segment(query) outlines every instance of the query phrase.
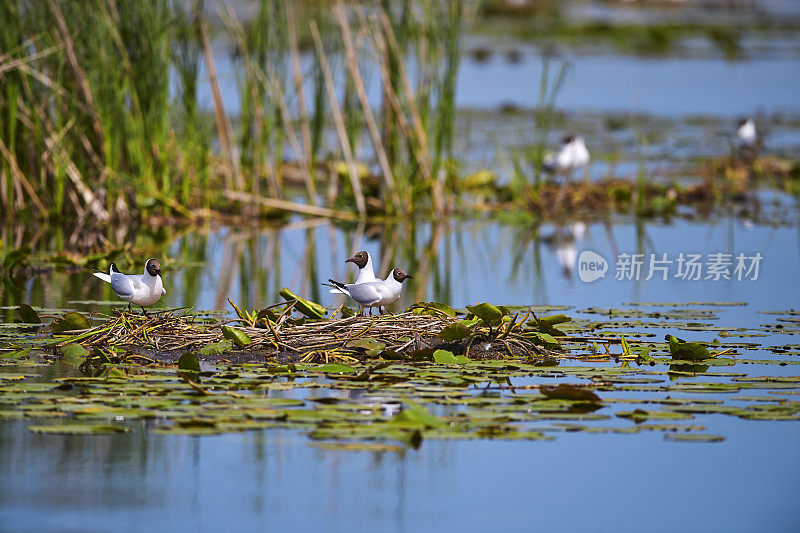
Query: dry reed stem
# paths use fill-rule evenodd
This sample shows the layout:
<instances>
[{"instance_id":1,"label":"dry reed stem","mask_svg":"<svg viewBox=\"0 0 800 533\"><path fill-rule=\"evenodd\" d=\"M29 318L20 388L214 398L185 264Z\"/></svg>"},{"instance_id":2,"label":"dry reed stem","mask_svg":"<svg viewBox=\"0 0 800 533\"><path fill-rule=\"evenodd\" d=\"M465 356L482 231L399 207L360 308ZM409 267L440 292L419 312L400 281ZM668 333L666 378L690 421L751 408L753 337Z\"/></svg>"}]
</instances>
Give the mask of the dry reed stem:
<instances>
[{"instance_id":1,"label":"dry reed stem","mask_svg":"<svg viewBox=\"0 0 800 533\"><path fill-rule=\"evenodd\" d=\"M329 101L333 116L339 140L348 168L351 182L358 212L361 217L366 217L366 204L352 150L347 134L343 116L339 107L330 66L324 50L320 34L315 21L311 20L310 24L312 36L323 73Z\"/></svg>"},{"instance_id":2,"label":"dry reed stem","mask_svg":"<svg viewBox=\"0 0 800 533\"><path fill-rule=\"evenodd\" d=\"M332 8L341 30L348 67L361 105L363 110L365 119L382 172L388 195L391 199L391 203L396 211L399 206L394 179L390 164L381 139L380 132L372 111L358 65L357 56L342 0L338 0Z\"/></svg>"},{"instance_id":3,"label":"dry reed stem","mask_svg":"<svg viewBox=\"0 0 800 533\"><path fill-rule=\"evenodd\" d=\"M224 103L220 92L214 57L209 38L205 20L200 22L200 31L204 58L209 77L209 83L211 88L214 105L214 111L220 145L223 151L228 156L230 174L226 174L226 185L229 190L232 186L231 177L235 182L236 189L242 190L244 186L244 179L241 172L235 146L232 140L232 128L227 114L224 107Z\"/></svg>"},{"instance_id":4,"label":"dry reed stem","mask_svg":"<svg viewBox=\"0 0 800 533\"><path fill-rule=\"evenodd\" d=\"M307 166L307 171L310 181L310 186L313 194L310 200L314 205L318 205L316 186L316 178L313 163L312 145L309 119L307 110L303 75L302 71L294 11L293 2L289 1L285 3L293 78L299 115L304 159Z\"/></svg>"},{"instance_id":5,"label":"dry reed stem","mask_svg":"<svg viewBox=\"0 0 800 533\"><path fill-rule=\"evenodd\" d=\"M269 208L312 216L316 216L321 217L352 221L359 218L350 212L341 211L328 208L271 198L257 197L247 193L229 190L225 190L222 195L228 199L248 203L257 203Z\"/></svg>"}]
</instances>

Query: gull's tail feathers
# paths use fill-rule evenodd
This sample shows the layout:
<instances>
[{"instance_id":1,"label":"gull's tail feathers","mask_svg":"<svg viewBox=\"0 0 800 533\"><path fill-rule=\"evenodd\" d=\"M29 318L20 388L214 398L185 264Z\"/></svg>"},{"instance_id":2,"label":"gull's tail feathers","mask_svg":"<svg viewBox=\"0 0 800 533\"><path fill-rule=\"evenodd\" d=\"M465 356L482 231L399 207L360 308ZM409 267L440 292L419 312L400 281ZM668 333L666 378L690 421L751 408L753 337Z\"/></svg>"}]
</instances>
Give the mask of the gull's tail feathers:
<instances>
[{"instance_id":1,"label":"gull's tail feathers","mask_svg":"<svg viewBox=\"0 0 800 533\"><path fill-rule=\"evenodd\" d=\"M108 283L111 283L111 278L110 274L101 272L93 272L93 275L98 278Z\"/></svg>"}]
</instances>

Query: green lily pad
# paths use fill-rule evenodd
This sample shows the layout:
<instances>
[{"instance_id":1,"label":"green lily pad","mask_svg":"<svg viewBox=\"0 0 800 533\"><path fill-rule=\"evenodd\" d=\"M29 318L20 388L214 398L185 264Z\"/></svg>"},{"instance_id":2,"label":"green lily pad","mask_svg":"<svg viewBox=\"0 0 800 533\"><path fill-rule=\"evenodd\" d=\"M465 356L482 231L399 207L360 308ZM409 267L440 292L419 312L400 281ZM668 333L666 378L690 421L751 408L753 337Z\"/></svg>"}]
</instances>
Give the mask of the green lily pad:
<instances>
[{"instance_id":1,"label":"green lily pad","mask_svg":"<svg viewBox=\"0 0 800 533\"><path fill-rule=\"evenodd\" d=\"M129 427L118 425L100 425L78 424L59 424L57 425L36 425L28 427L29 430L35 433L64 434L103 434L126 433L129 431Z\"/></svg>"},{"instance_id":2,"label":"green lily pad","mask_svg":"<svg viewBox=\"0 0 800 533\"><path fill-rule=\"evenodd\" d=\"M712 357L707 348L699 343L695 342L689 342L667 334L666 339L669 343L670 352L673 359L686 360L690 361L708 359Z\"/></svg>"},{"instance_id":3,"label":"green lily pad","mask_svg":"<svg viewBox=\"0 0 800 533\"><path fill-rule=\"evenodd\" d=\"M76 343L72 343L65 346L61 348L62 356L69 359L85 359L88 355L88 351L81 345Z\"/></svg>"},{"instance_id":4,"label":"green lily pad","mask_svg":"<svg viewBox=\"0 0 800 533\"><path fill-rule=\"evenodd\" d=\"M228 326L222 326L221 329L223 336L231 341L240 349L245 347L253 342L248 335L244 332L238 329Z\"/></svg>"},{"instance_id":5,"label":"green lily pad","mask_svg":"<svg viewBox=\"0 0 800 533\"><path fill-rule=\"evenodd\" d=\"M472 333L472 329L461 323L457 323L453 324L449 324L440 331L437 337L445 341L457 341L469 337Z\"/></svg>"},{"instance_id":6,"label":"green lily pad","mask_svg":"<svg viewBox=\"0 0 800 533\"><path fill-rule=\"evenodd\" d=\"M187 352L180 356L178 363L178 369L185 371L199 373L200 371L200 364L198 358L195 354L191 352Z\"/></svg>"},{"instance_id":7,"label":"green lily pad","mask_svg":"<svg viewBox=\"0 0 800 533\"><path fill-rule=\"evenodd\" d=\"M321 372L335 374L347 374L356 373L359 371L357 369L351 366L345 364L337 363L328 363L320 366L309 369L310 371L317 372Z\"/></svg>"},{"instance_id":8,"label":"green lily pad","mask_svg":"<svg viewBox=\"0 0 800 533\"><path fill-rule=\"evenodd\" d=\"M488 303L482 303L474 306L467 306L467 310L474 315L484 321L491 326L497 326L502 322L503 312L497 307Z\"/></svg>"},{"instance_id":9,"label":"green lily pad","mask_svg":"<svg viewBox=\"0 0 800 533\"><path fill-rule=\"evenodd\" d=\"M55 319L50 326L53 333L60 333L72 331L89 329L91 325L90 321L85 316L80 313L74 311L65 313L62 317Z\"/></svg>"},{"instance_id":10,"label":"green lily pad","mask_svg":"<svg viewBox=\"0 0 800 533\"><path fill-rule=\"evenodd\" d=\"M198 350L199 354L206 357L211 356L220 355L233 349L234 345L229 339L224 339L219 341L210 343Z\"/></svg>"},{"instance_id":11,"label":"green lily pad","mask_svg":"<svg viewBox=\"0 0 800 533\"><path fill-rule=\"evenodd\" d=\"M38 314L30 305L24 304L20 304L18 310L21 318L24 323L29 324L38 324L42 322Z\"/></svg>"}]
</instances>

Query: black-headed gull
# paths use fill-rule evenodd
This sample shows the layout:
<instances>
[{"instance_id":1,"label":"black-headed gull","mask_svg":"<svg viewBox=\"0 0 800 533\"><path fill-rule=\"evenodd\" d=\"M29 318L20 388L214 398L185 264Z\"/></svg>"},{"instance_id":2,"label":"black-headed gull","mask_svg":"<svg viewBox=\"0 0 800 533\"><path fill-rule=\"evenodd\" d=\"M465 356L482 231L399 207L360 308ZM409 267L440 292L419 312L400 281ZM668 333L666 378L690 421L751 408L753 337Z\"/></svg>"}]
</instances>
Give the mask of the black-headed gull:
<instances>
[{"instance_id":1,"label":"black-headed gull","mask_svg":"<svg viewBox=\"0 0 800 533\"><path fill-rule=\"evenodd\" d=\"M550 153L546 154L543 163L543 170L556 174L562 173L568 176L576 169L586 167L590 160L590 155L584 141L584 139L580 136L567 135L562 138L560 150L556 154Z\"/></svg>"},{"instance_id":2,"label":"black-headed gull","mask_svg":"<svg viewBox=\"0 0 800 533\"><path fill-rule=\"evenodd\" d=\"M385 280L381 280L355 284L344 284L331 279L327 280L336 287L337 291L354 299L359 305L362 314L365 308L370 308L370 314L372 313L371 309L375 307L379 308L379 313L384 314L381 308L393 303L398 299L401 293L404 280L414 277L399 269L393 269Z\"/></svg>"},{"instance_id":3,"label":"black-headed gull","mask_svg":"<svg viewBox=\"0 0 800 533\"><path fill-rule=\"evenodd\" d=\"M737 147L741 149L746 148L755 148L758 141L758 136L755 124L752 118L743 118L738 121L737 127L736 140Z\"/></svg>"},{"instance_id":4,"label":"black-headed gull","mask_svg":"<svg viewBox=\"0 0 800 533\"><path fill-rule=\"evenodd\" d=\"M133 304L140 306L146 316L145 307L153 304L166 294L162 282L160 264L158 260L152 258L147 261L143 275L128 275L121 273L116 264L112 263L108 274L100 272L92 273L98 278L110 284L113 291L123 300L129 303L128 309Z\"/></svg>"},{"instance_id":5,"label":"black-headed gull","mask_svg":"<svg viewBox=\"0 0 800 533\"><path fill-rule=\"evenodd\" d=\"M362 250L353 255L354 256L344 261L353 263L359 268L357 280L353 284L357 284L378 281L380 280L374 275L374 271L371 256L367 251ZM333 288L328 292L336 294L340 294L342 292L337 288Z\"/></svg>"}]
</instances>

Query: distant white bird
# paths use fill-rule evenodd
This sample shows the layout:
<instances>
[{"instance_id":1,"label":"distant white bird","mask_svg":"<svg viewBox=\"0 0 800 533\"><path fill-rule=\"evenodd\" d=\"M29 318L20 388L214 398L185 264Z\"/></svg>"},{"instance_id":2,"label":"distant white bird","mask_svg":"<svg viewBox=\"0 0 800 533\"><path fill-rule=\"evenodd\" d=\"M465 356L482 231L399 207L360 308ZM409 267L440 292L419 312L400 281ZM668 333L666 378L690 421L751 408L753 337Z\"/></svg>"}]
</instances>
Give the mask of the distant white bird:
<instances>
[{"instance_id":1,"label":"distant white bird","mask_svg":"<svg viewBox=\"0 0 800 533\"><path fill-rule=\"evenodd\" d=\"M162 282L160 264L158 260L152 258L147 261L143 275L128 275L121 273L115 263L111 264L109 273L95 272L94 276L110 284L113 291L123 300L129 303L128 310L132 304L140 306L146 316L145 307L153 304L166 294Z\"/></svg>"},{"instance_id":2,"label":"distant white bird","mask_svg":"<svg viewBox=\"0 0 800 533\"><path fill-rule=\"evenodd\" d=\"M372 313L371 309L375 307L379 308L379 313L383 314L381 307L384 307L395 302L400 296L402 289L402 284L405 279L413 279L413 276L409 275L400 269L393 269L385 280L381 280L356 284L344 284L331 279L327 280L335 286L337 291L354 299L359 305L361 314L365 308L370 309L370 314Z\"/></svg>"},{"instance_id":3,"label":"distant white bird","mask_svg":"<svg viewBox=\"0 0 800 533\"><path fill-rule=\"evenodd\" d=\"M750 118L741 118L737 124L736 143L738 149L750 149L755 148L758 142L758 136L754 121Z\"/></svg>"},{"instance_id":4,"label":"distant white bird","mask_svg":"<svg viewBox=\"0 0 800 533\"><path fill-rule=\"evenodd\" d=\"M359 269L357 280L353 283L357 284L369 282L379 281L379 279L375 277L373 267L371 256L367 251L361 251L358 252L344 262L353 262ZM331 293L339 294L342 292L339 289L335 288L328 291Z\"/></svg>"},{"instance_id":5,"label":"distant white bird","mask_svg":"<svg viewBox=\"0 0 800 533\"><path fill-rule=\"evenodd\" d=\"M564 174L568 176L576 169L581 168L586 168L590 160L590 155L583 138L579 136L568 135L562 138L560 150L556 154L550 153L546 154L543 163L544 170L555 174Z\"/></svg>"}]
</instances>

